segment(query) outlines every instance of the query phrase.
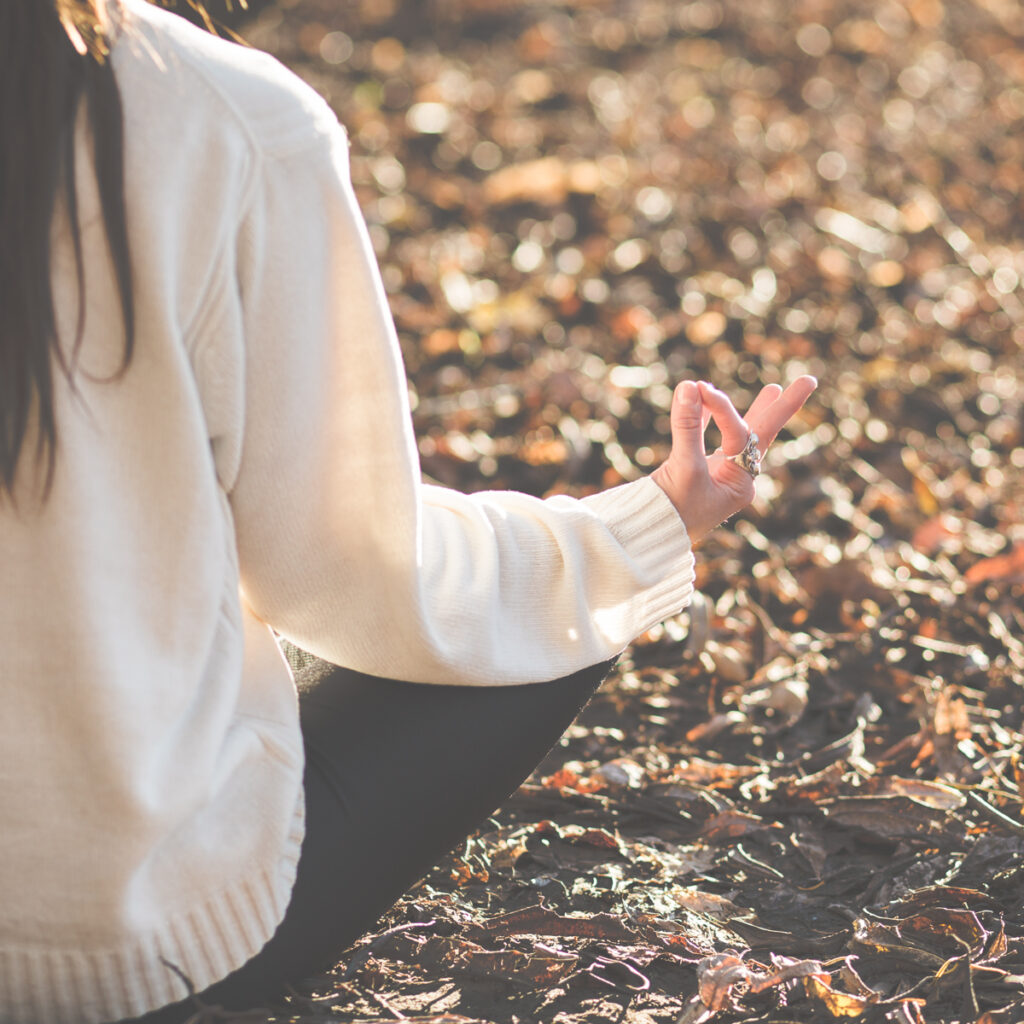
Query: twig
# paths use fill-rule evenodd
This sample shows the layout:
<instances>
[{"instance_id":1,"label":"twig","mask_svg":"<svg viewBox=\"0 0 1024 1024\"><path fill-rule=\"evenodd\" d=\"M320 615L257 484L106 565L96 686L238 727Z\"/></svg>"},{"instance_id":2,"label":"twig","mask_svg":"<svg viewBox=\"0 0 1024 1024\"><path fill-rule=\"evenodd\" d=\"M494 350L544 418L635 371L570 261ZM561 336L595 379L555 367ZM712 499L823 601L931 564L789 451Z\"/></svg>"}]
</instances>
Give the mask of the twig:
<instances>
[{"instance_id":1,"label":"twig","mask_svg":"<svg viewBox=\"0 0 1024 1024\"><path fill-rule=\"evenodd\" d=\"M398 1020L408 1020L405 1014L391 1006L386 998L381 994L369 989L369 994L373 1000L377 1002L380 1006Z\"/></svg>"},{"instance_id":2,"label":"twig","mask_svg":"<svg viewBox=\"0 0 1024 1024\"><path fill-rule=\"evenodd\" d=\"M1024 835L1024 825L1005 814L990 804L974 790L968 790L966 793L967 799L987 816L997 821L1018 835Z\"/></svg>"}]
</instances>

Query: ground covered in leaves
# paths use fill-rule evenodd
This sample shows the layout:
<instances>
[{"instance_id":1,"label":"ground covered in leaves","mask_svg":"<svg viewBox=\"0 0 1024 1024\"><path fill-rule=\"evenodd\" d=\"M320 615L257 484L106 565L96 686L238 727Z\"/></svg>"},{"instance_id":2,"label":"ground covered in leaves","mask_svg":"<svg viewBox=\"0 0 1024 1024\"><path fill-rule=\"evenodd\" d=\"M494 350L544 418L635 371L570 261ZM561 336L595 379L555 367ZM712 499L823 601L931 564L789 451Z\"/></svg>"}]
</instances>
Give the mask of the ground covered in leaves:
<instances>
[{"instance_id":1,"label":"ground covered in leaves","mask_svg":"<svg viewBox=\"0 0 1024 1024\"><path fill-rule=\"evenodd\" d=\"M1024 177L1024 15L1016 0L607 0L528 4L511 0L277 0L242 28L326 94L351 132L354 176L404 345L425 472L450 486L583 494L647 472L667 453L670 387L684 377L709 377L745 407L758 383L813 372L821 391L769 456L756 505L703 545L697 596L689 612L642 637L557 750L511 801L392 910L331 975L280 1010L278 1019L317 1021L666 1022L1018 1022L1024 1020L1024 763L1021 756L1024 673L1024 329L1021 188Z\"/></svg>"}]
</instances>

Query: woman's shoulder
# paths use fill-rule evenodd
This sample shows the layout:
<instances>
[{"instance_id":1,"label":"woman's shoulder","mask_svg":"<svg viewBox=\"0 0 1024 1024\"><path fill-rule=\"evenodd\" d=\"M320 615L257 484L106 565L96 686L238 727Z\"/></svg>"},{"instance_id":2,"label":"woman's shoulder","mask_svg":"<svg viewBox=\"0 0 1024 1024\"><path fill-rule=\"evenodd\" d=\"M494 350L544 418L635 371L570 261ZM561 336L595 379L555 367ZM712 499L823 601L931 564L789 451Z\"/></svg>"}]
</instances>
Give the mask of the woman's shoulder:
<instances>
[{"instance_id":1,"label":"woman's shoulder","mask_svg":"<svg viewBox=\"0 0 1024 1024\"><path fill-rule=\"evenodd\" d=\"M197 128L207 121L220 132L229 126L236 128L257 149L267 154L291 151L309 143L315 136L336 130L337 120L324 99L271 55L250 47L213 36L178 16L145 0L121 0L114 56L115 69L124 97L141 103L144 114L159 119L161 112L183 120L178 128Z\"/></svg>"}]
</instances>

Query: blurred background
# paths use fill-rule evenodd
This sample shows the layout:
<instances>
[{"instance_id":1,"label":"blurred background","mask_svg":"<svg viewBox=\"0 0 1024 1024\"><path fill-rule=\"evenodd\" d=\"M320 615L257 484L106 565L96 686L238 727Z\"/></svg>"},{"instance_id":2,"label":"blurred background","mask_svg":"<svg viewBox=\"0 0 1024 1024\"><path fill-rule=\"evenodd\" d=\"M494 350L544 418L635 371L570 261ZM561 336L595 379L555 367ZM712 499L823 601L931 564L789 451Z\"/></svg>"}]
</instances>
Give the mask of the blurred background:
<instances>
[{"instance_id":1,"label":"blurred background","mask_svg":"<svg viewBox=\"0 0 1024 1024\"><path fill-rule=\"evenodd\" d=\"M817 395L769 454L754 506L702 544L695 600L689 612L643 636L531 784L391 913L389 922L460 921L537 901L572 914L655 914L705 943L693 956L745 946L805 957L852 949L876 993L858 990L769 1016L753 996L753 1020L820 1020L866 1011L884 992L923 991L884 1020L1022 1020L1024 917L1019 891L1024 770L1024 304L1024 6L1008 0L265 0L248 13L209 6L253 45L271 51L327 97L350 132L353 176L399 330L425 473L450 486L584 494L649 472L668 452L671 387L682 378L710 378L744 409L760 385L810 371L822 382ZM964 983L946 959L972 943L934 932L935 963L894 959L859 914L910 915L888 901L942 880L961 888L936 897L971 907L995 938L986 955L1006 968ZM518 1018L487 966L488 986L459 982L449 1005L476 1007L487 1020L554 1019L547 975L533 987L517 964ZM373 1016L382 991L402 1007L410 962L429 992L438 975L417 945L347 998ZM570 836L550 855L551 819L610 829L605 846L639 866L596 868ZM648 1008L626 1022L675 1021L696 980L677 966L653 985ZM743 931L733 903L719 922L689 914L681 876L763 915L759 930ZM611 1020L607 1007L579 1017L586 1000L573 989L558 1020ZM688 868L673 859L682 841L695 858ZM622 854L617 829L637 842Z\"/></svg>"},{"instance_id":2,"label":"blurred background","mask_svg":"<svg viewBox=\"0 0 1024 1024\"><path fill-rule=\"evenodd\" d=\"M882 487L863 511L902 536L941 512L1005 531L1007 544L1020 539L1021 519L997 506L1020 498L1012 483L1024 468L1021 183L1024 164L1024 12L1013 0L806 0L569 0L560 4L494 0L265 0L242 12L209 6L254 45L274 52L328 98L351 134L354 176L407 357L425 470L453 486L583 491L647 472L666 452L671 386L683 377L710 377L744 407L758 384L810 371L823 381L818 398L771 461L804 460L797 474L835 475L840 488ZM959 525L950 519L934 529L949 548Z\"/></svg>"}]
</instances>

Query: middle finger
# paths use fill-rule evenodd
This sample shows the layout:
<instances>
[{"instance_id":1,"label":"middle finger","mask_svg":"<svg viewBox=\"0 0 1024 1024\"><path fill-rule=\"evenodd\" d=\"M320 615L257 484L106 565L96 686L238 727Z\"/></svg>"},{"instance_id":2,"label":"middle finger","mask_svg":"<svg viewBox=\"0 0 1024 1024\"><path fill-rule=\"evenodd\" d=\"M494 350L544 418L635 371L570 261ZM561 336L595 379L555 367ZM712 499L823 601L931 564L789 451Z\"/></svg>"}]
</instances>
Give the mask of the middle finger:
<instances>
[{"instance_id":1,"label":"middle finger","mask_svg":"<svg viewBox=\"0 0 1024 1024\"><path fill-rule=\"evenodd\" d=\"M803 405L817 386L816 380L809 376L802 376L793 381L770 406L758 412L757 416L751 422L751 427L758 435L760 448L763 453L774 440L781 429Z\"/></svg>"},{"instance_id":2,"label":"middle finger","mask_svg":"<svg viewBox=\"0 0 1024 1024\"><path fill-rule=\"evenodd\" d=\"M749 407L744 417L749 423L760 419L768 408L773 405L783 392L782 387L776 383L772 383L763 387Z\"/></svg>"}]
</instances>

